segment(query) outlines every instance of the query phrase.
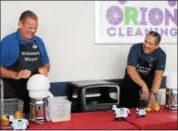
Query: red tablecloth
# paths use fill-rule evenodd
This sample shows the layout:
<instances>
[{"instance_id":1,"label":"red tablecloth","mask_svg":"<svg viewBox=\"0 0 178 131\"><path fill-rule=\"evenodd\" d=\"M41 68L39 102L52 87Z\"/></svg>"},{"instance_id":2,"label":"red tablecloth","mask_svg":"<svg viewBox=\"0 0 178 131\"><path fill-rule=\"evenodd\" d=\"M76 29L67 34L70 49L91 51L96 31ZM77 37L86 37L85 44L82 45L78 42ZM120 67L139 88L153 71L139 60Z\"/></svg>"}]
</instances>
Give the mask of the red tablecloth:
<instances>
[{"instance_id":1,"label":"red tablecloth","mask_svg":"<svg viewBox=\"0 0 178 131\"><path fill-rule=\"evenodd\" d=\"M71 115L71 119L70 121L54 123L48 122L42 124L38 124L30 123L30 125L29 129L65 129L138 129L140 128L136 126L125 121L115 121L114 118L115 115L114 114L112 111L98 111L96 112L79 113L75 113Z\"/></svg>"},{"instance_id":2,"label":"red tablecloth","mask_svg":"<svg viewBox=\"0 0 178 131\"><path fill-rule=\"evenodd\" d=\"M177 111L175 112L162 108L160 112L148 112L146 116L145 117L137 118L136 115L136 111L135 109L131 109L131 116L130 116L124 121L115 121L114 119L115 115L111 110L109 111L85 112L87 113L74 113L71 115L71 119L70 121L54 123L48 122L42 124L38 124L30 123L30 125L29 129L77 129L125 129L178 129L177 124Z\"/></svg>"},{"instance_id":3,"label":"red tablecloth","mask_svg":"<svg viewBox=\"0 0 178 131\"><path fill-rule=\"evenodd\" d=\"M131 112L132 116L130 117L128 117L127 121L130 123L137 125L142 129L148 129L152 130L163 129L169 130L172 129L178 129L177 116L178 116L177 111L171 111L168 109L166 109L162 107L160 112L147 112L147 115L144 117L138 118L136 117L136 113L135 109L131 109Z\"/></svg>"}]
</instances>

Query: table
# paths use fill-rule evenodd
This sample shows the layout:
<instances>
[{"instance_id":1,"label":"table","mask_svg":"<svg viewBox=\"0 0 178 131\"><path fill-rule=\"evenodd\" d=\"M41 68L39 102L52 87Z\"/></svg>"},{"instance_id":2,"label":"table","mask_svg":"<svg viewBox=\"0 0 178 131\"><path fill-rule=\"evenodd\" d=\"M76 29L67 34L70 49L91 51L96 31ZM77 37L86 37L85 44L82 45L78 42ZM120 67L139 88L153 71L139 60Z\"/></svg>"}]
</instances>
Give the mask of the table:
<instances>
[{"instance_id":1,"label":"table","mask_svg":"<svg viewBox=\"0 0 178 131\"><path fill-rule=\"evenodd\" d=\"M168 109L163 108L165 107L161 107L161 111L159 112L147 112L147 115L145 117L141 118L136 118L136 113L132 108L131 113L132 114L134 114L134 116L128 118L127 121L133 124L138 125L141 129L148 130L154 130L163 129L165 130L178 129L177 116L178 116L177 111L171 111Z\"/></svg>"},{"instance_id":2,"label":"table","mask_svg":"<svg viewBox=\"0 0 178 131\"><path fill-rule=\"evenodd\" d=\"M114 116L115 116L113 112L111 111L96 111L98 112L93 112L79 113L75 113L71 115L71 119L70 121L54 123L48 122L42 124L38 124L30 123L30 128L28 129L52 129L50 130L57 129L93 129L138 129L140 128L125 121L114 121Z\"/></svg>"},{"instance_id":3,"label":"table","mask_svg":"<svg viewBox=\"0 0 178 131\"><path fill-rule=\"evenodd\" d=\"M129 129L127 130L140 129L178 129L177 124L177 111L171 111L162 107L160 112L148 112L146 116L145 117L137 118L136 115L136 109L130 109L131 113L131 117L130 115L126 120L120 121L115 121L114 119L115 115L111 110L107 111L88 112L82 113L72 113L71 116L71 121L53 123L51 122L46 122L42 124L40 124L30 123L30 127L28 128L29 130L38 129L48 129L52 130L56 129L60 130L65 129L78 129L89 130L98 129L102 130L103 129L107 130L108 129L112 130Z\"/></svg>"}]
</instances>

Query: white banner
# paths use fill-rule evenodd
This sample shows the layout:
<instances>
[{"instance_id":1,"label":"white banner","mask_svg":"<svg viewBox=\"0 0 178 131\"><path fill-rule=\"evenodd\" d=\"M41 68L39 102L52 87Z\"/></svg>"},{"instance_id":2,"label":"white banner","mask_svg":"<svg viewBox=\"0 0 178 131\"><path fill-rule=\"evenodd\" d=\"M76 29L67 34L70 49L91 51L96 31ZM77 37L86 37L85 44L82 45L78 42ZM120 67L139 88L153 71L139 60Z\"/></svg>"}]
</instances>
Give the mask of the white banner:
<instances>
[{"instance_id":1,"label":"white banner","mask_svg":"<svg viewBox=\"0 0 178 131\"><path fill-rule=\"evenodd\" d=\"M132 44L136 43L141 42L143 41L146 34L150 31L157 31L162 37L161 44L177 44L177 14L178 10L177 9L177 1L141 1L133 1L121 0L119 1L95 1L95 44Z\"/></svg>"}]
</instances>

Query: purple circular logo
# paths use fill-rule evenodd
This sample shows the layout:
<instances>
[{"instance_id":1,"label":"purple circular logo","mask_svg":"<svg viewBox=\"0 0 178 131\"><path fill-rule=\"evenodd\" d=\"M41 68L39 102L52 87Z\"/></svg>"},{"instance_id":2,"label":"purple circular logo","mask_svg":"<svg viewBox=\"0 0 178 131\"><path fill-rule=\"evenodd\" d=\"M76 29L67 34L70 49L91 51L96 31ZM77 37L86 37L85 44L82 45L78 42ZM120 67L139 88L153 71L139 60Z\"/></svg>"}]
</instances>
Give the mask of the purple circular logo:
<instances>
[{"instance_id":1,"label":"purple circular logo","mask_svg":"<svg viewBox=\"0 0 178 131\"><path fill-rule=\"evenodd\" d=\"M110 7L107 11L107 12L106 16L109 23L113 25L117 25L121 23L123 19L123 14L122 10L118 7L117 6L114 6Z\"/></svg>"},{"instance_id":2,"label":"purple circular logo","mask_svg":"<svg viewBox=\"0 0 178 131\"><path fill-rule=\"evenodd\" d=\"M168 4L172 7L175 6L177 1L175 0L168 0ZM123 5L124 4L128 1L126 0L118 0L119 4Z\"/></svg>"},{"instance_id":3,"label":"purple circular logo","mask_svg":"<svg viewBox=\"0 0 178 131\"><path fill-rule=\"evenodd\" d=\"M176 5L176 0L168 0L168 4L172 7Z\"/></svg>"},{"instance_id":4,"label":"purple circular logo","mask_svg":"<svg viewBox=\"0 0 178 131\"><path fill-rule=\"evenodd\" d=\"M154 8L149 12L149 16L150 22L151 24L157 26L155 25L160 25L162 23L163 19L163 15L160 9L156 8Z\"/></svg>"},{"instance_id":5,"label":"purple circular logo","mask_svg":"<svg viewBox=\"0 0 178 131\"><path fill-rule=\"evenodd\" d=\"M128 1L126 0L119 0L117 1L121 4L124 4Z\"/></svg>"}]
</instances>

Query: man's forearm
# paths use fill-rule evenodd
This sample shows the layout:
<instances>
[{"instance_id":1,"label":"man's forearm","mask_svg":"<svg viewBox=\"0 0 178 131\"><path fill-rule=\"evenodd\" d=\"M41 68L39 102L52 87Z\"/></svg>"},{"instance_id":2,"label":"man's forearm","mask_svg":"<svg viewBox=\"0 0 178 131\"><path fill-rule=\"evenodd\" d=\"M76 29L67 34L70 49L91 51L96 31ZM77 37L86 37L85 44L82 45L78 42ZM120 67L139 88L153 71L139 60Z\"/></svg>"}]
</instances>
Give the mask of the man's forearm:
<instances>
[{"instance_id":1,"label":"man's forearm","mask_svg":"<svg viewBox=\"0 0 178 131\"><path fill-rule=\"evenodd\" d=\"M45 68L49 73L50 68L50 64L46 64L41 67Z\"/></svg>"},{"instance_id":2,"label":"man's forearm","mask_svg":"<svg viewBox=\"0 0 178 131\"><path fill-rule=\"evenodd\" d=\"M12 78L13 79L17 76L17 72L12 71L2 66L0 66L0 76L4 78Z\"/></svg>"},{"instance_id":3,"label":"man's forearm","mask_svg":"<svg viewBox=\"0 0 178 131\"><path fill-rule=\"evenodd\" d=\"M157 92L160 87L162 79L164 72L162 71L156 71L155 74L154 80L153 81L151 90L155 93Z\"/></svg>"},{"instance_id":4,"label":"man's forearm","mask_svg":"<svg viewBox=\"0 0 178 131\"><path fill-rule=\"evenodd\" d=\"M127 66L127 72L131 79L137 84L141 87L147 87L146 83L144 81L140 76L138 72L137 72L135 67L133 66Z\"/></svg>"}]
</instances>

